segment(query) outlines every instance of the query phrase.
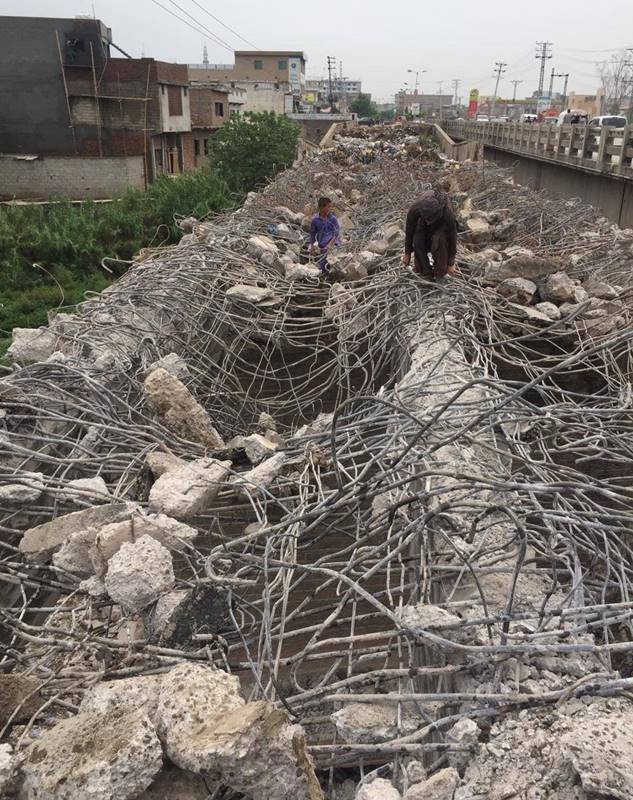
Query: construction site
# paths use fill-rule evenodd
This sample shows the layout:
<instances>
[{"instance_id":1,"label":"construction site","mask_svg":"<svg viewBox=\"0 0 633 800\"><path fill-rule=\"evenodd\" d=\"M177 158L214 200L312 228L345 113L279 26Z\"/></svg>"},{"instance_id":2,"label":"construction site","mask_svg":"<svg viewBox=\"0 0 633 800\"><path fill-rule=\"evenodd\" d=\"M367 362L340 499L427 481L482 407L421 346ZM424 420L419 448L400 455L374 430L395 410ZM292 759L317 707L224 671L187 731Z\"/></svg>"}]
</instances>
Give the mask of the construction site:
<instances>
[{"instance_id":1,"label":"construction site","mask_svg":"<svg viewBox=\"0 0 633 800\"><path fill-rule=\"evenodd\" d=\"M353 129L314 149L232 213L179 221L184 235L179 245L142 251L124 277L70 312L51 313L47 328L14 330L10 368L0 380L0 513L1 547L0 796L28 800L585 800L633 798L633 551L629 538L633 523L633 230L620 228L581 200L531 190L514 182L510 169L482 160L450 161L414 124ZM403 267L406 211L425 190L445 185L458 221L457 273L435 284ZM303 251L318 197L332 197L343 235L328 281Z\"/></svg>"}]
</instances>

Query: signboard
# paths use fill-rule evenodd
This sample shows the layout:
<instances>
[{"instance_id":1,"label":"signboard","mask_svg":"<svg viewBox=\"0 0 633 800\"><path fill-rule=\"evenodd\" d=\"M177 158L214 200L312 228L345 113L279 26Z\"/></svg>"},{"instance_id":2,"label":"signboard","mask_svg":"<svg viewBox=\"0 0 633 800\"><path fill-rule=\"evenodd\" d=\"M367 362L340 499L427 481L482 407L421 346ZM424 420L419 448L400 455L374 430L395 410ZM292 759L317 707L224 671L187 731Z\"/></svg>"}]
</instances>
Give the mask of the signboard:
<instances>
[{"instance_id":1,"label":"signboard","mask_svg":"<svg viewBox=\"0 0 633 800\"><path fill-rule=\"evenodd\" d=\"M291 87L294 91L300 90L301 82L301 60L296 58L289 60L289 80Z\"/></svg>"},{"instance_id":2,"label":"signboard","mask_svg":"<svg viewBox=\"0 0 633 800\"><path fill-rule=\"evenodd\" d=\"M479 97L479 89L471 89L469 97L468 117L472 119L476 117L478 111Z\"/></svg>"}]
</instances>

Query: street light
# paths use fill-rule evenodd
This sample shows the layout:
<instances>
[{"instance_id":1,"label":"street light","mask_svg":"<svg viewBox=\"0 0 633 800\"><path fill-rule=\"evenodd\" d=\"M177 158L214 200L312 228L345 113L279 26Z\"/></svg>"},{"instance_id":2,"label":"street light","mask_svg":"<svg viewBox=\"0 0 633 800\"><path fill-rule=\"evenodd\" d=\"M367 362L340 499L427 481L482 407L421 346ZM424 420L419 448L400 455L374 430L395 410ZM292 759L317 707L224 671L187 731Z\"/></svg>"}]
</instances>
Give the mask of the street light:
<instances>
[{"instance_id":1,"label":"street light","mask_svg":"<svg viewBox=\"0 0 633 800\"><path fill-rule=\"evenodd\" d=\"M428 71L426 69L420 70L408 69L407 72L415 74L415 95L419 94L418 93L419 79L419 75ZM418 118L422 117L421 116L421 104L418 100Z\"/></svg>"}]
</instances>

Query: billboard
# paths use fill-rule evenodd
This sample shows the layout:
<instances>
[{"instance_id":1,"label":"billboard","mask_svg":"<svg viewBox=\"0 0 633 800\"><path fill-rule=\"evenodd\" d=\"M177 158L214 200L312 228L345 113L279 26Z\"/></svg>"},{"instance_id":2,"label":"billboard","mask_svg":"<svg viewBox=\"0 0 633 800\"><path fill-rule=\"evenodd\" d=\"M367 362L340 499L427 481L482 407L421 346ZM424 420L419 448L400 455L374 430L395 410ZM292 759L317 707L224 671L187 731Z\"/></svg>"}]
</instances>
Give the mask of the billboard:
<instances>
[{"instance_id":1,"label":"billboard","mask_svg":"<svg viewBox=\"0 0 633 800\"><path fill-rule=\"evenodd\" d=\"M472 119L476 117L478 109L479 97L479 89L471 89L469 97L468 117Z\"/></svg>"}]
</instances>

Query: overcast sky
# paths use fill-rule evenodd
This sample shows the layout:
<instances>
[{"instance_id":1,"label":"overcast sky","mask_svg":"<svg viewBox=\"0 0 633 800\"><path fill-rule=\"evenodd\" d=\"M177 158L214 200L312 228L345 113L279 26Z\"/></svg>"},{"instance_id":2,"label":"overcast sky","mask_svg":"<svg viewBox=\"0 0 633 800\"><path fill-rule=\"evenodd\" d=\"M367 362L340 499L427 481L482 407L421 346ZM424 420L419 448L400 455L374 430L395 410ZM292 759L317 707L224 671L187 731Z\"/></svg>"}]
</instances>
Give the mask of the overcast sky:
<instances>
[{"instance_id":1,"label":"overcast sky","mask_svg":"<svg viewBox=\"0 0 633 800\"><path fill-rule=\"evenodd\" d=\"M133 55L187 63L201 61L203 47L206 42L212 63L232 63L232 49L296 49L305 51L308 57L307 77L326 75L326 56L342 61L344 76L361 79L377 101L388 101L407 81L412 88L416 79L407 69L428 70L420 76L422 91L438 92L438 81L443 80L443 91L452 92L451 80L460 79L459 96L466 97L470 88L478 88L483 95L494 91L493 69L496 61L508 63L498 94L511 97L511 79L523 80L518 89L519 96L530 95L538 86L539 65L535 59L536 40L552 41L553 60L546 62L547 88L551 69L571 74L569 90L593 93L599 84L595 64L619 48L633 47L633 0L529 0L455 0L433 3L423 0L351 0L299 2L291 0L95 0L0 0L1 14L64 17L94 13L112 29L114 42ZM197 31L158 6L157 2L191 24ZM223 40L227 47L214 40L212 34ZM554 86L562 90L562 78ZM228 30L205 11L233 30Z\"/></svg>"}]
</instances>

